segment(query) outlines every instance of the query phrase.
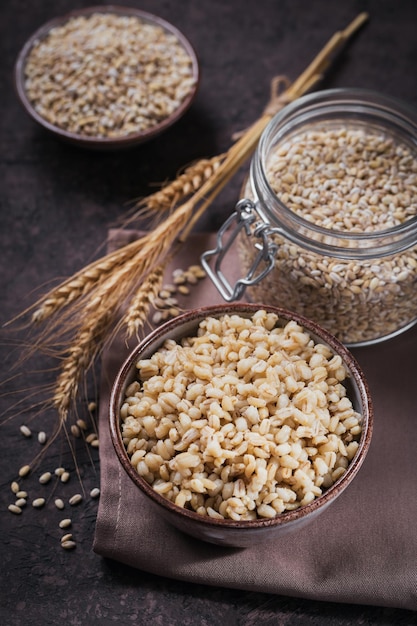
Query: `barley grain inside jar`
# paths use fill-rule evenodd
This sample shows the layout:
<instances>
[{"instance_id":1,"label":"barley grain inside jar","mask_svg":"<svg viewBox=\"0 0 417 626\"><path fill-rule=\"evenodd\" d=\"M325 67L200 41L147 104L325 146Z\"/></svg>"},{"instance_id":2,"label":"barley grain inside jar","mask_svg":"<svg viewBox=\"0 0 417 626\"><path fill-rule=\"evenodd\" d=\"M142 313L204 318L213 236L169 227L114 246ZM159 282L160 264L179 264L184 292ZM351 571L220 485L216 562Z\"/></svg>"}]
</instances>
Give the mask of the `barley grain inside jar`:
<instances>
[{"instance_id":1,"label":"barley grain inside jar","mask_svg":"<svg viewBox=\"0 0 417 626\"><path fill-rule=\"evenodd\" d=\"M218 248L203 255L204 264L226 300L240 299L244 294L249 300L283 306L316 321L349 346L367 345L390 338L406 330L417 321L417 113L401 102L370 91L341 89L325 91L304 97L287 106L273 118L263 134L251 163L249 178L235 212L218 235ZM234 285L230 285L222 272L221 263L230 243L235 237L243 278ZM216 257L214 271L211 257Z\"/></svg>"}]
</instances>

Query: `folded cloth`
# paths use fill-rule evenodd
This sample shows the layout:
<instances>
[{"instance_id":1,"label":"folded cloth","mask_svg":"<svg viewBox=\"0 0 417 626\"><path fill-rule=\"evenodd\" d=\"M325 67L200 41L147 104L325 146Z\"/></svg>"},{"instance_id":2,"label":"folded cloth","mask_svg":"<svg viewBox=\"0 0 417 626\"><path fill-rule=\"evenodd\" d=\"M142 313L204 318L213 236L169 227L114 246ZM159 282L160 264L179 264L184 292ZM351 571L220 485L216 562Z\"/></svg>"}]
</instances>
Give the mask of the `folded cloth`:
<instances>
[{"instance_id":1,"label":"folded cloth","mask_svg":"<svg viewBox=\"0 0 417 626\"><path fill-rule=\"evenodd\" d=\"M99 422L100 434L101 496L95 533L94 548L96 553L151 573L191 582L327 601L393 607L417 611L417 457L416 453L417 423L415 390L417 377L417 326L389 341L353 351L367 377L374 403L375 420L373 440L367 457L357 477L337 501L307 527L268 543L244 549L218 547L188 537L158 518L121 468L111 443L108 424L108 403L110 387L117 371L127 354L125 340L115 341L103 356ZM199 261L201 252L214 246L214 235L196 234L173 261L173 267L184 268ZM203 279L182 301L187 308L220 302L221 298L209 279ZM114 248L134 239L139 233L113 230L109 234L109 247Z\"/></svg>"}]
</instances>

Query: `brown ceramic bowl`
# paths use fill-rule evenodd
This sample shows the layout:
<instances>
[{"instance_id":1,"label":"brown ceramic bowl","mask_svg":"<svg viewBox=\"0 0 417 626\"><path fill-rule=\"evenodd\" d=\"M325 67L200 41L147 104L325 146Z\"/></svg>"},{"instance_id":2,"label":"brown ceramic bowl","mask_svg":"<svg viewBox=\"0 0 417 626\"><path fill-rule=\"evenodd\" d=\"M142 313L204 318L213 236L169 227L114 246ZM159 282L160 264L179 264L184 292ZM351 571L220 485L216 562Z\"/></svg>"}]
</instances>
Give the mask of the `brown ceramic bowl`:
<instances>
[{"instance_id":1,"label":"brown ceramic bowl","mask_svg":"<svg viewBox=\"0 0 417 626\"><path fill-rule=\"evenodd\" d=\"M192 46L185 36L174 26L165 20L152 14L130 7L108 5L110 6L95 6L73 11L49 21L32 34L21 50L15 63L14 76L16 91L22 105L31 118L58 138L81 147L99 150L114 150L132 147L154 138L170 127L184 115L194 100L198 89L200 76L198 59ZM147 129L111 138L91 136L70 132L49 122L37 112L29 99L25 89L25 69L27 57L36 42L45 38L52 28L64 25L69 19L82 16L87 17L94 13L109 13L121 16L130 16L139 18L143 23L162 27L169 34L173 35L191 59L194 82L193 87L175 110L167 117L158 122L158 124Z\"/></svg>"},{"instance_id":2,"label":"brown ceramic bowl","mask_svg":"<svg viewBox=\"0 0 417 626\"><path fill-rule=\"evenodd\" d=\"M192 310L172 319L155 330L134 349L121 368L114 383L110 403L110 426L112 439L116 453L125 471L138 489L154 508L155 513L183 532L205 541L226 546L243 547L270 540L289 532L293 532L317 518L350 484L358 472L368 451L371 439L373 419L372 405L366 381L358 363L348 350L335 338L316 324L299 315L280 308L253 304L232 303ZM135 365L139 359L149 358L168 338L178 340L183 337L194 335L199 322L207 316L219 317L227 313L235 313L244 317L251 317L259 308L279 315L278 325L284 325L291 320L298 322L316 342L327 344L333 352L340 355L350 374L346 387L354 408L362 415L362 430L358 449L344 474L320 496L310 503L293 510L278 514L275 518L244 521L236 521L229 519L214 519L177 506L162 495L158 494L137 472L131 463L122 440L120 412L127 386L135 379L137 372Z\"/></svg>"}]
</instances>

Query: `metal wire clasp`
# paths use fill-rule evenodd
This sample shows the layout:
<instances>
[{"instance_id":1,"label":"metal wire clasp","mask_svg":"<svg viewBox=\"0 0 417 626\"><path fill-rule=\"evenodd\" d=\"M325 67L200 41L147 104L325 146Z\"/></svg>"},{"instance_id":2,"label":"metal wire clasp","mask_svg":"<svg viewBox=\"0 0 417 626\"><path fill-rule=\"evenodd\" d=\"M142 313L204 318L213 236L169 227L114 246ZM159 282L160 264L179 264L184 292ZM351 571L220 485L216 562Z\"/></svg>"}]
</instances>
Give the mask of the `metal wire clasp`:
<instances>
[{"instance_id":1,"label":"metal wire clasp","mask_svg":"<svg viewBox=\"0 0 417 626\"><path fill-rule=\"evenodd\" d=\"M269 223L265 222L258 212L255 204L250 199L242 199L237 203L235 210L218 231L216 241L216 248L202 253L201 262L203 267L224 299L229 302L240 299L243 295L246 288L260 282L273 268L275 264L275 256L278 246L269 239L270 234L277 231L277 228L272 228ZM232 286L222 271L222 264L228 251L243 228L248 237L252 236L261 241L255 242L254 246L258 251L253 263L245 277L237 280ZM228 239L224 241L226 233L233 227ZM265 264L264 268L256 273L261 263ZM210 262L214 257L213 267Z\"/></svg>"}]
</instances>

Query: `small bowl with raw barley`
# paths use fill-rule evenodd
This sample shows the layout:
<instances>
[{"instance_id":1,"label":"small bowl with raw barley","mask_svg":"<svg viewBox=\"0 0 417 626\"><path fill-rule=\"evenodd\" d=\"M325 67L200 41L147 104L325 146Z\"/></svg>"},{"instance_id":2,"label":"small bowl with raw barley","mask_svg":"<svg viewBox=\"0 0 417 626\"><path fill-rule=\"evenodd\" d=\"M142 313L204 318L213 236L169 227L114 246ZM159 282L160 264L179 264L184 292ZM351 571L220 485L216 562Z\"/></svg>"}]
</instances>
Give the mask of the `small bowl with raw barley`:
<instances>
[{"instance_id":1,"label":"small bowl with raw barley","mask_svg":"<svg viewBox=\"0 0 417 626\"><path fill-rule=\"evenodd\" d=\"M186 312L158 327L133 350L119 371L113 386L110 403L110 427L113 444L122 467L157 515L187 534L218 545L243 547L273 539L303 526L316 518L347 488L360 469L370 446L373 418L372 405L364 375L351 353L332 335L312 321L284 309L263 305L234 303L207 307Z\"/></svg>"},{"instance_id":2,"label":"small bowl with raw barley","mask_svg":"<svg viewBox=\"0 0 417 626\"><path fill-rule=\"evenodd\" d=\"M22 49L15 64L15 83L18 96L25 110L35 121L61 139L83 147L103 150L126 148L150 140L174 124L188 110L194 99L199 85L199 65L193 46L176 27L158 16L130 7L108 6L97 6L74 11L45 23L31 36Z\"/></svg>"}]
</instances>

